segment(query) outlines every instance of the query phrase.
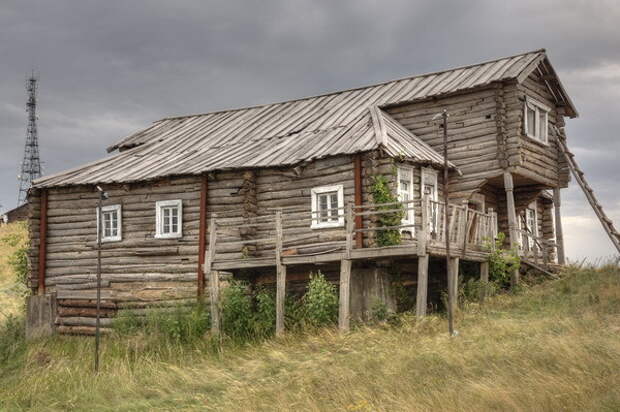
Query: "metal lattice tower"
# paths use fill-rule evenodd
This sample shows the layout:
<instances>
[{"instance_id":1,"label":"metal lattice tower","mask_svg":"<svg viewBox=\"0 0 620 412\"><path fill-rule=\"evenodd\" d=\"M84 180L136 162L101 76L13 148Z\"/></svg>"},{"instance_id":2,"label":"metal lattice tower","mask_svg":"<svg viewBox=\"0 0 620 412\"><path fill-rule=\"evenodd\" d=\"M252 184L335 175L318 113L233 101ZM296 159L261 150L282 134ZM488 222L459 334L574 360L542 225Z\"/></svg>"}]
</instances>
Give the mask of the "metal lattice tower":
<instances>
[{"instance_id":1,"label":"metal lattice tower","mask_svg":"<svg viewBox=\"0 0 620 412\"><path fill-rule=\"evenodd\" d=\"M33 181L41 176L41 169L38 142L37 119L36 113L37 93L37 84L38 78L33 74L27 79L26 86L28 94L27 109L28 119L26 140L23 160L21 166L21 171L18 177L20 182L18 198L18 206L26 202L27 193Z\"/></svg>"}]
</instances>

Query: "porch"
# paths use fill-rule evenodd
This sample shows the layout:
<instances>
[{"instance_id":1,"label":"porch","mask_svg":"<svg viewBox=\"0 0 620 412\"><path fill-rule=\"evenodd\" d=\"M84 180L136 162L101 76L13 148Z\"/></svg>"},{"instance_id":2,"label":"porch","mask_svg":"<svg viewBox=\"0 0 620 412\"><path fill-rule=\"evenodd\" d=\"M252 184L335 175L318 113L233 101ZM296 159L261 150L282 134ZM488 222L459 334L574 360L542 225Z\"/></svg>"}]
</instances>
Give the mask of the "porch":
<instances>
[{"instance_id":1,"label":"porch","mask_svg":"<svg viewBox=\"0 0 620 412\"><path fill-rule=\"evenodd\" d=\"M287 268L296 265L322 264L332 262L340 262L340 302L339 327L345 331L349 326L351 269L354 262L413 257L418 260L417 313L425 315L429 257L446 257L446 234L448 234L451 259L451 276L458 276L458 259L477 262L486 262L489 248L497 234L497 214L493 211L483 212L469 209L466 203L448 205L425 197L415 200L376 204L354 205L350 203L341 208L326 209L316 212L300 208L280 208L262 216L232 217L212 215L209 222L209 247L205 254L204 273L208 274L214 331L219 331L219 271L230 271L255 268L276 268L277 331L281 333L284 328L284 302ZM313 228L319 223L329 223L321 228ZM387 232L392 242L385 242ZM397 224L388 224L395 219Z\"/></svg>"}]
</instances>

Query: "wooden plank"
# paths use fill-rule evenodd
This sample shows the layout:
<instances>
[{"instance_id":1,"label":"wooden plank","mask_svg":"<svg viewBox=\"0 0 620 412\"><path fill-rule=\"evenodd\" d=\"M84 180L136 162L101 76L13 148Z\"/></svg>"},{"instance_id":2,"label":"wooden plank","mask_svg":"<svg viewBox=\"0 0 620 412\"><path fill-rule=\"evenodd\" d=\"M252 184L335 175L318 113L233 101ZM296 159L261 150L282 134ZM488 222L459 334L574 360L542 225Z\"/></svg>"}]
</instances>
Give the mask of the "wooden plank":
<instances>
[{"instance_id":1,"label":"wooden plank","mask_svg":"<svg viewBox=\"0 0 620 412\"><path fill-rule=\"evenodd\" d=\"M482 303L486 297L487 283L488 285L489 279L489 261L485 261L480 263L480 281L482 285L482 291L481 289L480 299Z\"/></svg>"},{"instance_id":2,"label":"wooden plank","mask_svg":"<svg viewBox=\"0 0 620 412\"><path fill-rule=\"evenodd\" d=\"M417 231L418 235L417 237L418 245L418 256L426 256L427 252L427 245L429 234L429 219L428 215L429 209L429 199L427 195L424 195L421 204L422 204L421 211L422 218L421 221L421 229Z\"/></svg>"},{"instance_id":3,"label":"wooden plank","mask_svg":"<svg viewBox=\"0 0 620 412\"><path fill-rule=\"evenodd\" d=\"M458 306L458 290L459 282L458 284L459 272L459 257L451 257L449 267L449 286L448 284L449 289L448 293L452 296L450 300L452 302L453 312L454 314Z\"/></svg>"},{"instance_id":4,"label":"wooden plank","mask_svg":"<svg viewBox=\"0 0 620 412\"><path fill-rule=\"evenodd\" d=\"M418 269L417 284L416 307L416 314L418 317L422 317L426 316L427 306L428 284L428 279L429 257L426 253L425 255L418 257Z\"/></svg>"},{"instance_id":5,"label":"wooden plank","mask_svg":"<svg viewBox=\"0 0 620 412\"><path fill-rule=\"evenodd\" d=\"M286 266L282 264L282 245L283 241L282 222L282 213L279 209L276 213L276 257L277 279L276 308L276 335L280 336L284 333L285 327L284 321L286 280Z\"/></svg>"},{"instance_id":6,"label":"wooden plank","mask_svg":"<svg viewBox=\"0 0 620 412\"><path fill-rule=\"evenodd\" d=\"M211 315L211 330L214 335L220 335L220 321L219 298L219 272L212 268L215 256L217 237L217 228L216 215L213 214L210 221L210 232L208 249L205 258L205 266L204 271L209 274L210 303Z\"/></svg>"},{"instance_id":7,"label":"wooden plank","mask_svg":"<svg viewBox=\"0 0 620 412\"><path fill-rule=\"evenodd\" d=\"M339 330L342 332L347 332L350 328L350 282L352 262L350 259L342 259L341 262L340 281L339 290Z\"/></svg>"}]
</instances>

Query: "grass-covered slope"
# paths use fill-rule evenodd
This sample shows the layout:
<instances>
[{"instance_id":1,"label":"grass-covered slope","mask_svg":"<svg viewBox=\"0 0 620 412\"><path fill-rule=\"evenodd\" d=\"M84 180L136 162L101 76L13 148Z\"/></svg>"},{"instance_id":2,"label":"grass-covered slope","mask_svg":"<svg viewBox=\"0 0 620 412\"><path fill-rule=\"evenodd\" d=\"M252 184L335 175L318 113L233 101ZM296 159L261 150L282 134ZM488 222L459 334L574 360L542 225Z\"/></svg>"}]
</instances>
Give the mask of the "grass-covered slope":
<instances>
[{"instance_id":1,"label":"grass-covered slope","mask_svg":"<svg viewBox=\"0 0 620 412\"><path fill-rule=\"evenodd\" d=\"M0 225L0 323L12 315L16 315L22 310L23 298L26 288L23 282L19 282L16 275L15 270L19 266L25 264L25 251L27 246L28 240L26 224L22 222L17 222L6 225Z\"/></svg>"},{"instance_id":2,"label":"grass-covered slope","mask_svg":"<svg viewBox=\"0 0 620 412\"><path fill-rule=\"evenodd\" d=\"M359 328L344 337L328 329L305 335L297 334L247 347L226 347L218 354L207 343L177 345L147 336L103 340L102 373L96 376L92 372L93 339L60 337L32 343L24 350L14 350L12 358L0 366L0 410L32 409L37 410L308 410L312 411L511 410L620 410L620 272L616 266L599 269L569 269L562 279L527 288L518 296L502 295L490 299L482 306L471 303L460 311L457 321L459 335L452 338L447 336L445 319L432 316L421 322L405 316L400 326L379 325Z\"/></svg>"}]
</instances>

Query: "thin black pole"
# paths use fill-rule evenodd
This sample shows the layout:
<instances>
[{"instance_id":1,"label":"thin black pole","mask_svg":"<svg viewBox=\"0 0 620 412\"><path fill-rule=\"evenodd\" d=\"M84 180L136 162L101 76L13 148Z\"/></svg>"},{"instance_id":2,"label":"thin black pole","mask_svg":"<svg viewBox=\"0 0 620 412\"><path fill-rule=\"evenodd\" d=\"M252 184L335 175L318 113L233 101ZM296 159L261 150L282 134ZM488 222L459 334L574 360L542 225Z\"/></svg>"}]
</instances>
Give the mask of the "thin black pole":
<instances>
[{"instance_id":1,"label":"thin black pole","mask_svg":"<svg viewBox=\"0 0 620 412\"><path fill-rule=\"evenodd\" d=\"M449 212L449 204L448 197L449 193L448 170L448 121L447 123L448 113L444 108L442 115L443 119L443 148L444 166L443 175L444 209L444 226L446 257L446 268L448 288L448 325L450 337L454 335L454 305L453 307L454 298L453 294L454 288L454 280L451 271L450 263L451 259L450 252L450 239L449 220L448 216Z\"/></svg>"},{"instance_id":2,"label":"thin black pole","mask_svg":"<svg viewBox=\"0 0 620 412\"><path fill-rule=\"evenodd\" d=\"M95 342L95 356L94 365L95 373L98 373L99 369L100 334L100 313L101 291L101 246L102 234L104 223L102 219L102 201L105 195L103 191L99 191L99 196L97 212L98 214L97 247L97 275L96 284L97 282L96 291L96 319Z\"/></svg>"}]
</instances>

